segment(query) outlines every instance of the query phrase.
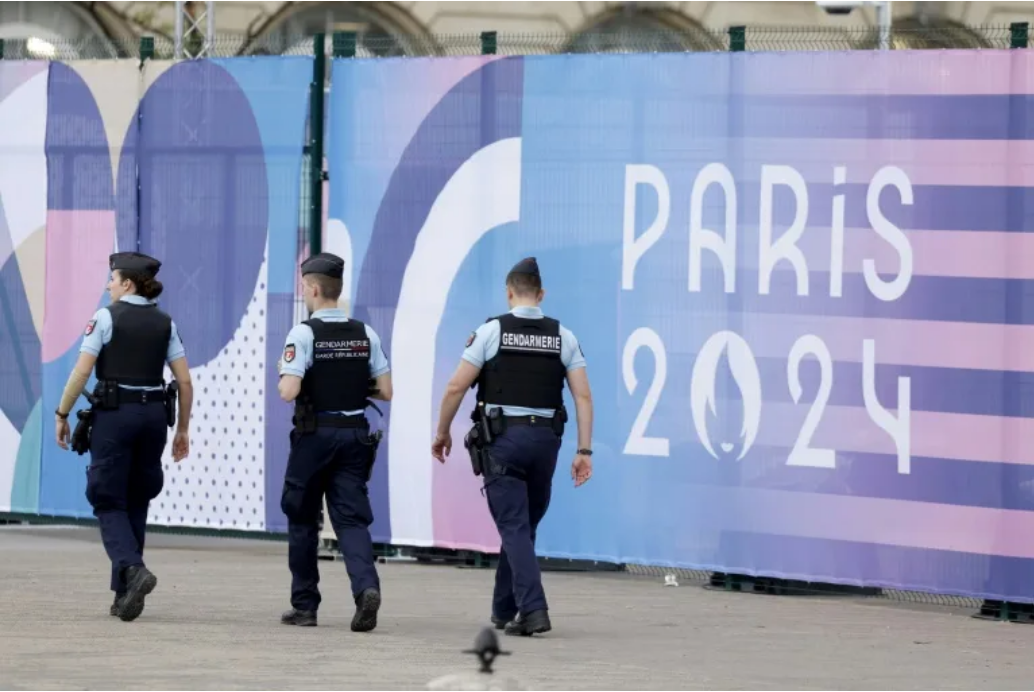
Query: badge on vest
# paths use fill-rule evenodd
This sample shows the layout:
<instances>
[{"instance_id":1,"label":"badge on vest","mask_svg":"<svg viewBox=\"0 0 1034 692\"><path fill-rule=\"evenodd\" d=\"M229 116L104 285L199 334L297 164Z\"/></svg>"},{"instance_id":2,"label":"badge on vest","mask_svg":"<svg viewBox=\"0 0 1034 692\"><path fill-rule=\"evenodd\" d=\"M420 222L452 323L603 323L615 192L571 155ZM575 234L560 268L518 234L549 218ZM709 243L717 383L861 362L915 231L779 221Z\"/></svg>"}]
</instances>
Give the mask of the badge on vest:
<instances>
[{"instance_id":1,"label":"badge on vest","mask_svg":"<svg viewBox=\"0 0 1034 692\"><path fill-rule=\"evenodd\" d=\"M466 341L465 348L469 348L473 344L476 339L476 331L471 332Z\"/></svg>"},{"instance_id":2,"label":"badge on vest","mask_svg":"<svg viewBox=\"0 0 1034 692\"><path fill-rule=\"evenodd\" d=\"M504 351L511 351L528 353L551 354L559 354L561 350L561 337L557 335L530 334L505 331L501 333L500 349Z\"/></svg>"},{"instance_id":3,"label":"badge on vest","mask_svg":"<svg viewBox=\"0 0 1034 692\"><path fill-rule=\"evenodd\" d=\"M90 336L94 331L96 323L96 320L90 320L87 325L85 331L85 336Z\"/></svg>"},{"instance_id":4,"label":"badge on vest","mask_svg":"<svg viewBox=\"0 0 1034 692\"><path fill-rule=\"evenodd\" d=\"M291 363L295 358L296 351L294 344L288 344L285 349L284 354L284 361L287 363Z\"/></svg>"},{"instance_id":5,"label":"badge on vest","mask_svg":"<svg viewBox=\"0 0 1034 692\"><path fill-rule=\"evenodd\" d=\"M370 344L369 339L347 339L345 340L318 340L314 342L313 351L313 361L327 361L358 358L370 358Z\"/></svg>"}]
</instances>

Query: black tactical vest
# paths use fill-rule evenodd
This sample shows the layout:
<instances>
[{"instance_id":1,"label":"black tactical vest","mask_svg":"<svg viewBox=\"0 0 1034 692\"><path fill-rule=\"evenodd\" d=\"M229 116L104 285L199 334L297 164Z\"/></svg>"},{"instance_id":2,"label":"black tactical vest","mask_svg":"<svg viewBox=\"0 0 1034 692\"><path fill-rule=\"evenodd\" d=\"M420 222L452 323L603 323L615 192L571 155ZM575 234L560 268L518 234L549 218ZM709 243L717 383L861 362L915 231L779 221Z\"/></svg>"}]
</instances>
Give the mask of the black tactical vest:
<instances>
[{"instance_id":1,"label":"black tactical vest","mask_svg":"<svg viewBox=\"0 0 1034 692\"><path fill-rule=\"evenodd\" d=\"M364 323L356 320L341 322L325 322L319 319L311 319L304 322L313 331L313 363L302 380L301 397L311 403L316 412L362 410L366 407L369 388L371 347Z\"/></svg>"},{"instance_id":2,"label":"black tactical vest","mask_svg":"<svg viewBox=\"0 0 1034 692\"><path fill-rule=\"evenodd\" d=\"M484 364L478 382L478 400L483 403L546 409L559 409L563 403L562 395L566 369L561 360L561 340L558 321L547 317L537 318L524 318L508 313L495 318L500 321L500 345L497 354Z\"/></svg>"},{"instance_id":3,"label":"black tactical vest","mask_svg":"<svg viewBox=\"0 0 1034 692\"><path fill-rule=\"evenodd\" d=\"M112 322L111 340L101 349L96 366L96 376L99 381L114 381L121 385L157 387L164 384L163 374L172 328L172 318L153 304L140 305L119 300L108 307Z\"/></svg>"}]
</instances>

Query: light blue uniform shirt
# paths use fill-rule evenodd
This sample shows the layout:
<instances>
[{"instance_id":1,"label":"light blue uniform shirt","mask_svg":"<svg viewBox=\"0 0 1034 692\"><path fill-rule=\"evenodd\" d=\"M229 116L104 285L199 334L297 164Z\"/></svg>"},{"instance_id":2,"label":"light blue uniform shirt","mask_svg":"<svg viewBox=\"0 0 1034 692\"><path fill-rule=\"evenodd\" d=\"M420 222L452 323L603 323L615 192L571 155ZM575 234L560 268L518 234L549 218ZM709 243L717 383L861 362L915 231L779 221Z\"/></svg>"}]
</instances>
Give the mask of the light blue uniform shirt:
<instances>
[{"instance_id":1,"label":"light blue uniform shirt","mask_svg":"<svg viewBox=\"0 0 1034 692\"><path fill-rule=\"evenodd\" d=\"M314 335L310 326L303 324L298 324L291 329L286 339L284 351L285 356L289 346L293 345L295 354L291 362L287 362L286 357L282 357L280 375L292 375L303 378L306 372L313 364L313 349ZM370 375L373 379L390 371L389 364L383 351L380 338L369 325L364 325L367 337L370 342L370 354L369 365ZM319 309L311 314L311 319L319 319L325 322L345 322L349 320L342 309ZM364 411L351 411L321 412L348 415L361 415Z\"/></svg>"},{"instance_id":2,"label":"light blue uniform shirt","mask_svg":"<svg viewBox=\"0 0 1034 692\"><path fill-rule=\"evenodd\" d=\"M113 322L108 308L104 307L94 313L93 317L88 324L81 347L80 352L98 356L104 346L111 342L113 330ZM171 325L171 332L165 362L169 364L185 356L185 350L174 321ZM151 302L139 295L128 295L120 298L120 302L125 302L137 305L146 305ZM120 385L121 388L154 391L159 391L163 387L147 387Z\"/></svg>"},{"instance_id":3,"label":"light blue uniform shirt","mask_svg":"<svg viewBox=\"0 0 1034 692\"><path fill-rule=\"evenodd\" d=\"M494 319L480 326L474 333L473 341L464 350L462 358L476 367L482 368L486 362L497 354L500 344L501 325L498 319ZM586 367L586 362L577 340L573 333L561 325L559 329L561 340L561 361L567 371ZM525 416L532 415L550 418L555 414L552 409L540 409L502 405L503 414L510 416ZM539 307L519 306L509 312L519 318L541 319L544 315ZM486 404L486 412L496 408L496 404Z\"/></svg>"}]
</instances>

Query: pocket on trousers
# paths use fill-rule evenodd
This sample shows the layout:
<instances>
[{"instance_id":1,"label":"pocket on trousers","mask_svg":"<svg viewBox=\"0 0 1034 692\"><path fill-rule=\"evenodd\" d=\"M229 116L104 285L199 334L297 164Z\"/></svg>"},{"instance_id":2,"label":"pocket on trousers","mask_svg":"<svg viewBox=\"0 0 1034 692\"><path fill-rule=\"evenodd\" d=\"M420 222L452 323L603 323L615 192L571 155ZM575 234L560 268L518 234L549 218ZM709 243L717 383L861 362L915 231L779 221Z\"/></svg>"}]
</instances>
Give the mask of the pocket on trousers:
<instances>
[{"instance_id":1,"label":"pocket on trousers","mask_svg":"<svg viewBox=\"0 0 1034 692\"><path fill-rule=\"evenodd\" d=\"M161 492L164 486L164 474L162 466L160 464L149 468L141 474L139 487L134 489L134 493L149 502L158 496Z\"/></svg>"},{"instance_id":2,"label":"pocket on trousers","mask_svg":"<svg viewBox=\"0 0 1034 692\"><path fill-rule=\"evenodd\" d=\"M86 469L87 480L85 495L90 505L95 509L99 510L124 508L125 504L117 466L109 461L98 463L91 463Z\"/></svg>"},{"instance_id":3,"label":"pocket on trousers","mask_svg":"<svg viewBox=\"0 0 1034 692\"><path fill-rule=\"evenodd\" d=\"M307 506L306 489L303 485L289 479L285 479L281 501L281 510L290 520L298 522L313 521L317 520L319 512L322 508L318 503L315 508Z\"/></svg>"}]
</instances>

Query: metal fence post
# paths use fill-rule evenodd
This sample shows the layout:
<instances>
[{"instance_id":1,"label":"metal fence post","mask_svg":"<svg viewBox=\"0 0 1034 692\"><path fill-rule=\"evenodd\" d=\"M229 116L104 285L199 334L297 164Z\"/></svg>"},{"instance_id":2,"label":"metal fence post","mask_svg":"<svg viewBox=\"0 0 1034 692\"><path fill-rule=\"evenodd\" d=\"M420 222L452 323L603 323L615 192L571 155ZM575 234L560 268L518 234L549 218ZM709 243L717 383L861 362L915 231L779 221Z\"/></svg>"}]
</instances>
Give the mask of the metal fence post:
<instances>
[{"instance_id":1,"label":"metal fence post","mask_svg":"<svg viewBox=\"0 0 1034 692\"><path fill-rule=\"evenodd\" d=\"M1027 48L1029 40L1029 22L1013 22L1010 26L1010 49L1023 48Z\"/></svg>"},{"instance_id":2,"label":"metal fence post","mask_svg":"<svg viewBox=\"0 0 1034 692\"><path fill-rule=\"evenodd\" d=\"M325 35L321 33L315 35L313 40L314 54L313 77L310 93L310 177L309 181L310 187L309 246L310 256L321 252L322 238L322 186L324 178L323 171L324 143L324 93L326 70Z\"/></svg>"},{"instance_id":3,"label":"metal fence post","mask_svg":"<svg viewBox=\"0 0 1034 692\"><path fill-rule=\"evenodd\" d=\"M155 51L154 36L141 36L139 45L140 63L141 68L148 59L153 59Z\"/></svg>"},{"instance_id":4,"label":"metal fence post","mask_svg":"<svg viewBox=\"0 0 1034 692\"><path fill-rule=\"evenodd\" d=\"M356 32L335 32L332 36L332 53L334 58L352 58L356 57L357 49L357 36Z\"/></svg>"},{"instance_id":5,"label":"metal fence post","mask_svg":"<svg viewBox=\"0 0 1034 692\"><path fill-rule=\"evenodd\" d=\"M498 43L496 31L485 31L481 33L481 55L495 55L497 52L497 45Z\"/></svg>"},{"instance_id":6,"label":"metal fence post","mask_svg":"<svg viewBox=\"0 0 1034 692\"><path fill-rule=\"evenodd\" d=\"M746 50L746 26L732 26L728 28L729 38L729 50L732 52L742 52Z\"/></svg>"}]
</instances>

